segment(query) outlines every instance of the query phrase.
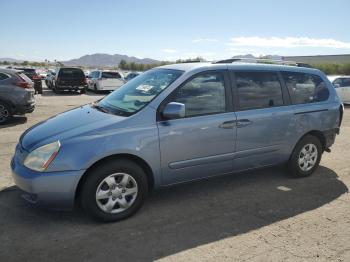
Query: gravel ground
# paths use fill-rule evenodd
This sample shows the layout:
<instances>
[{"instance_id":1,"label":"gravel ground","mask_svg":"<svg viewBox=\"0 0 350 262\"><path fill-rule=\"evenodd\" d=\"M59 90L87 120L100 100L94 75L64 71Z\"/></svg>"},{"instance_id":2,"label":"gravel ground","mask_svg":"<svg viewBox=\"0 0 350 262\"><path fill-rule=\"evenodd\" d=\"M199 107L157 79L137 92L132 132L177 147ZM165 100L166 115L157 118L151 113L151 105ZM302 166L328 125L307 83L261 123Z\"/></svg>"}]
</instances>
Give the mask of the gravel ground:
<instances>
[{"instance_id":1,"label":"gravel ground","mask_svg":"<svg viewBox=\"0 0 350 262\"><path fill-rule=\"evenodd\" d=\"M57 212L42 210L31 206L22 200L11 179L9 163L20 134L28 127L55 114L98 99L103 96L90 93L83 95L54 95L50 90L45 90L44 94L37 97L37 108L31 115L14 119L8 126L0 128L0 261L100 261L104 260L123 261L272 261L350 261L350 197L347 190L350 185L350 108L346 109L343 125L330 154L324 153L320 168L313 176L303 179L290 179L282 168L273 168L249 173L223 177L170 188L153 193L139 213L127 220L111 224L97 224L86 218L81 210L70 212Z\"/></svg>"}]
</instances>

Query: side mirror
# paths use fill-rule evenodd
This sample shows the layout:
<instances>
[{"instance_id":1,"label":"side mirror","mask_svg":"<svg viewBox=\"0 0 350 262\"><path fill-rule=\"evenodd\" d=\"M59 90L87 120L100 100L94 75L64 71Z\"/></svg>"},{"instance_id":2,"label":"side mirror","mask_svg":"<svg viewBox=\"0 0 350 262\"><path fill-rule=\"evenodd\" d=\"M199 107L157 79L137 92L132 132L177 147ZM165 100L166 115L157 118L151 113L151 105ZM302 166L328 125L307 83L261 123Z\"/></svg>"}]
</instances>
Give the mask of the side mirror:
<instances>
[{"instance_id":1,"label":"side mirror","mask_svg":"<svg viewBox=\"0 0 350 262\"><path fill-rule=\"evenodd\" d=\"M340 84L334 84L332 85L336 88L339 88L340 86Z\"/></svg>"},{"instance_id":2,"label":"side mirror","mask_svg":"<svg viewBox=\"0 0 350 262\"><path fill-rule=\"evenodd\" d=\"M172 119L181 118L185 117L185 105L181 103L173 102L171 102L167 104L163 110L162 115L165 119Z\"/></svg>"}]
</instances>

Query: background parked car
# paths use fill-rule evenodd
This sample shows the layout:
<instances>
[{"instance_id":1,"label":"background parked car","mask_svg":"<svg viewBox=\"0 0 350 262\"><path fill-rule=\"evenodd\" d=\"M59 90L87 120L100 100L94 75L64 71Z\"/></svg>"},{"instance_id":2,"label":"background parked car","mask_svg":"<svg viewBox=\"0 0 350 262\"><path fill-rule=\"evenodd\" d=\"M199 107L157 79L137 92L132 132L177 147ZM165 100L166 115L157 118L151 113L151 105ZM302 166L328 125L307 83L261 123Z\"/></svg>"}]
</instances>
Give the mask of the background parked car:
<instances>
[{"instance_id":1,"label":"background parked car","mask_svg":"<svg viewBox=\"0 0 350 262\"><path fill-rule=\"evenodd\" d=\"M332 82L334 86L338 95L341 99L343 103L350 103L350 76L342 76L335 78Z\"/></svg>"},{"instance_id":2,"label":"background parked car","mask_svg":"<svg viewBox=\"0 0 350 262\"><path fill-rule=\"evenodd\" d=\"M48 73L46 70L42 70L39 72L39 76L40 76L42 80L46 80L45 79Z\"/></svg>"},{"instance_id":3,"label":"background parked car","mask_svg":"<svg viewBox=\"0 0 350 262\"><path fill-rule=\"evenodd\" d=\"M23 71L25 75L29 78L34 82L34 86L35 92L36 93L42 94L42 79L40 75L38 74L37 73L35 69L31 68L13 68L15 69Z\"/></svg>"},{"instance_id":4,"label":"background parked car","mask_svg":"<svg viewBox=\"0 0 350 262\"><path fill-rule=\"evenodd\" d=\"M141 74L137 72L132 72L128 74L125 78L126 81L129 81L139 75Z\"/></svg>"},{"instance_id":5,"label":"background parked car","mask_svg":"<svg viewBox=\"0 0 350 262\"><path fill-rule=\"evenodd\" d=\"M33 83L22 71L10 69L0 69L0 124L4 124L14 115L21 114L30 113L34 111L35 103L34 94Z\"/></svg>"},{"instance_id":6,"label":"background parked car","mask_svg":"<svg viewBox=\"0 0 350 262\"><path fill-rule=\"evenodd\" d=\"M54 77L55 77L56 73L54 70L48 70L47 75L45 79L45 83L47 87L47 88L52 89L52 85Z\"/></svg>"},{"instance_id":7,"label":"background parked car","mask_svg":"<svg viewBox=\"0 0 350 262\"><path fill-rule=\"evenodd\" d=\"M116 89L123 85L125 82L122 73L115 71L107 71L97 70L90 73L88 83L88 88L95 91L106 90L111 91Z\"/></svg>"},{"instance_id":8,"label":"background parked car","mask_svg":"<svg viewBox=\"0 0 350 262\"><path fill-rule=\"evenodd\" d=\"M58 69L56 74L53 78L52 83L52 88L55 93L57 93L60 91L68 90L73 91L80 91L81 93L85 93L87 84L86 78L84 73L80 68L66 67L62 67Z\"/></svg>"}]
</instances>

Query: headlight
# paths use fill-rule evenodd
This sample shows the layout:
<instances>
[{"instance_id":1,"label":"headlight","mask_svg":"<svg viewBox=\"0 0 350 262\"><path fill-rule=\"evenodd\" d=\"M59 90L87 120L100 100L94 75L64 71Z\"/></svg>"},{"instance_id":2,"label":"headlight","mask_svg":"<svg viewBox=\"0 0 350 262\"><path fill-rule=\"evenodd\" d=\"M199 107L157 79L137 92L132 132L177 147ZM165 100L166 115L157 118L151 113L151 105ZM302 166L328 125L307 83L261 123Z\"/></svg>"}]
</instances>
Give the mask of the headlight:
<instances>
[{"instance_id":1,"label":"headlight","mask_svg":"<svg viewBox=\"0 0 350 262\"><path fill-rule=\"evenodd\" d=\"M57 154L60 148L60 143L61 142L57 141L40 147L32 151L26 158L23 165L30 169L41 172L45 171L51 162L53 161Z\"/></svg>"}]
</instances>

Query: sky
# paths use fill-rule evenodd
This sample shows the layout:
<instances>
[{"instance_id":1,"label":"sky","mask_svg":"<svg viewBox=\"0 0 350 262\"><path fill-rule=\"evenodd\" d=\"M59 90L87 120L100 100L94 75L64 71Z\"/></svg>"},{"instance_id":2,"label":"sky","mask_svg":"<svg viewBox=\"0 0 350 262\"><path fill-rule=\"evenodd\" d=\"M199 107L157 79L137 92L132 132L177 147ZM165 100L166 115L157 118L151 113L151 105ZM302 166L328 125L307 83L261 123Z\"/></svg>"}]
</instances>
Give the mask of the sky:
<instances>
[{"instance_id":1,"label":"sky","mask_svg":"<svg viewBox=\"0 0 350 262\"><path fill-rule=\"evenodd\" d=\"M162 60L174 60L180 58L191 58L200 56L208 60L223 59L245 54L262 55L311 55L334 54L350 54L350 0L334 0L330 1L312 0L254 0L235 1L225 0L178 0L174 1L160 0L101 1L61 0L51 1L34 0L30 1L20 0L12 1L0 0L0 58L7 57L23 60L43 61L44 59L63 61L93 53L122 54L143 58L147 57Z\"/></svg>"}]
</instances>

